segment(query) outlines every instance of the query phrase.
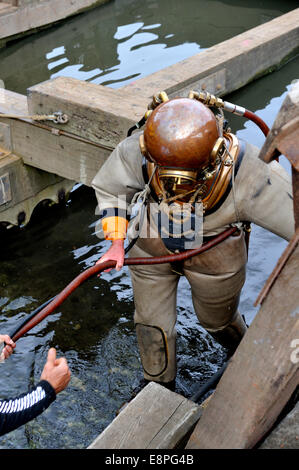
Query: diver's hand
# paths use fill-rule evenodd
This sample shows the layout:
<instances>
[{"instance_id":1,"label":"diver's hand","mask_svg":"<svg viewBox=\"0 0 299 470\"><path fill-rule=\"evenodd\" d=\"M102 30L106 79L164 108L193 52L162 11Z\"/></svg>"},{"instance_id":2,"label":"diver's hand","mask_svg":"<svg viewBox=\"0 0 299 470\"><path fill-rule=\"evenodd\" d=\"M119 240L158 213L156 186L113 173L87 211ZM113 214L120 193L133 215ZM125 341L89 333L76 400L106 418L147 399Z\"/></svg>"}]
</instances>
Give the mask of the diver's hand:
<instances>
[{"instance_id":1,"label":"diver's hand","mask_svg":"<svg viewBox=\"0 0 299 470\"><path fill-rule=\"evenodd\" d=\"M125 253L124 248L124 241L123 239L119 239L113 241L110 248L107 251L97 262L96 264L98 264L102 263L106 261L116 261L116 265L115 267L116 271L120 271L123 266L124 262ZM104 271L109 273L110 268Z\"/></svg>"}]
</instances>

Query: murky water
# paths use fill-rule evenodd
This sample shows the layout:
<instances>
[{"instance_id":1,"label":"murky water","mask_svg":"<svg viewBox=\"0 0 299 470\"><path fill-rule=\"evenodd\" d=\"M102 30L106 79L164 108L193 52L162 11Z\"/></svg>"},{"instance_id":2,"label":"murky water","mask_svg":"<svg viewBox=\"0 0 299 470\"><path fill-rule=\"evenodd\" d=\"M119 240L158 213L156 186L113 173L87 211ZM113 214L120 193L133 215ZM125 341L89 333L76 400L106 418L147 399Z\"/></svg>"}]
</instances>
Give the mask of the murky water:
<instances>
[{"instance_id":1,"label":"murky water","mask_svg":"<svg viewBox=\"0 0 299 470\"><path fill-rule=\"evenodd\" d=\"M0 52L0 76L8 89L24 93L27 87L59 74L65 74L81 79L117 87L178 61L216 43L296 7L297 2L261 1L242 2L232 1L156 1L118 0L68 21L61 25L12 45ZM69 386L44 414L16 431L0 438L0 448L85 448L113 419L117 410L128 398L141 373L132 318L134 309L130 279L126 268L119 273L107 273L98 278L89 280L72 294L57 311L19 340L14 354L1 368L0 382L1 398L21 393L38 380L50 346L56 347L59 354L66 356L72 370L72 378ZM28 226L0 235L0 332L7 332L25 315L60 291L77 275L96 261L107 248L107 243L98 239L94 234L96 200L92 189L80 186L73 189L66 207L55 206L36 210ZM183 277L178 291L178 391L189 397L223 362L223 351L205 332L198 323L192 310L189 286ZM243 290L240 307L249 324L258 310L252 305L287 242L254 225L250 248L247 280ZM259 80L226 98L257 112L270 127L292 81L298 77L298 63L294 60L280 70ZM255 125L240 118L228 116L233 129L241 137L261 147L265 137ZM289 170L288 163L282 157L281 162Z\"/></svg>"}]
</instances>

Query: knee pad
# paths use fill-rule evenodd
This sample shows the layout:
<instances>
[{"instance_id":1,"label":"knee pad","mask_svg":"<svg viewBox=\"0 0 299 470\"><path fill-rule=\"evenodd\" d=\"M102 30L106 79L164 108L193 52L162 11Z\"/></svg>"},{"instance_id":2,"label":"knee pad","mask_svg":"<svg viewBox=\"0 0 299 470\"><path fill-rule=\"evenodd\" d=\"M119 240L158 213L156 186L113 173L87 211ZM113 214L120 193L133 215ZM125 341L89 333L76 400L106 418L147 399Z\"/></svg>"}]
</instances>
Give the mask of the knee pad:
<instances>
[{"instance_id":1,"label":"knee pad","mask_svg":"<svg viewBox=\"0 0 299 470\"><path fill-rule=\"evenodd\" d=\"M145 373L152 378L160 376L166 371L168 364L168 347L166 334L163 329L157 326L146 325L140 323L136 323L135 327L142 365Z\"/></svg>"}]
</instances>

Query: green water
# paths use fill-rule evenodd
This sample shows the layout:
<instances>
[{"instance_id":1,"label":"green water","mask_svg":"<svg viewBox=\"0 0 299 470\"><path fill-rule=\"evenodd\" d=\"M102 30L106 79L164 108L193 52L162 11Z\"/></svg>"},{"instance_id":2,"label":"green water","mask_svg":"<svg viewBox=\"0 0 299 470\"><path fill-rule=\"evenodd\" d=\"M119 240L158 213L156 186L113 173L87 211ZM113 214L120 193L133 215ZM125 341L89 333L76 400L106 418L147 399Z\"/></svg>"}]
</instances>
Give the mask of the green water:
<instances>
[{"instance_id":1,"label":"green water","mask_svg":"<svg viewBox=\"0 0 299 470\"><path fill-rule=\"evenodd\" d=\"M112 2L41 33L10 45L0 52L0 77L8 89L22 93L32 85L60 74L111 86L118 87L192 55L218 42L271 19L297 6L297 2L261 1L154 1L121 0ZM15 353L1 368L0 383L1 397L9 397L25 391L30 384L38 380L50 346L56 347L59 355L66 356L72 371L72 378L69 386L41 416L19 429L0 438L0 448L86 448L111 421L119 407L128 399L141 373L132 317L134 308L130 279L126 268L122 271L103 274L101 278L91 279L75 291L58 310L18 341ZM59 292L77 275L96 261L107 248L107 243L94 236L96 199L91 188L79 186L74 188L66 205L37 209L28 226L0 234L0 332L10 331L19 319ZM224 351L205 333L193 314L189 285L182 277L178 294L178 372L177 391L189 397L223 363ZM249 324L258 310L252 305L265 281L287 243L258 227L253 227L249 256L247 281L242 293L240 308ZM294 60L278 71L225 98L255 112L271 125L293 80L298 78L298 61ZM259 129L240 118L228 116L234 131L241 137L261 147L264 138ZM282 158L282 164L288 169L288 163Z\"/></svg>"}]
</instances>

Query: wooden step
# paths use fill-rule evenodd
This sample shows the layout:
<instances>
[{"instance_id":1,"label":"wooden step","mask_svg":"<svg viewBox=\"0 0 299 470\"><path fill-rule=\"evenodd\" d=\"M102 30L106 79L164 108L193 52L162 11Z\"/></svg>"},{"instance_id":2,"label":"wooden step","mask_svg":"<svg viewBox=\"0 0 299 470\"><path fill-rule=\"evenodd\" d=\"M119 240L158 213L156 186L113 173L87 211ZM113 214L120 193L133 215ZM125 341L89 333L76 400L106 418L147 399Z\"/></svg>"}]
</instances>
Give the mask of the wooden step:
<instances>
[{"instance_id":1,"label":"wooden step","mask_svg":"<svg viewBox=\"0 0 299 470\"><path fill-rule=\"evenodd\" d=\"M88 448L91 449L171 449L176 448L193 427L200 417L202 410L200 406L154 382L150 382L137 396L122 409L118 415L112 422L94 441Z\"/></svg>"}]
</instances>

